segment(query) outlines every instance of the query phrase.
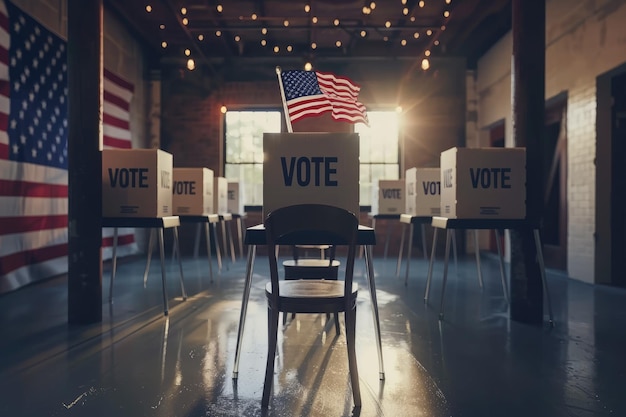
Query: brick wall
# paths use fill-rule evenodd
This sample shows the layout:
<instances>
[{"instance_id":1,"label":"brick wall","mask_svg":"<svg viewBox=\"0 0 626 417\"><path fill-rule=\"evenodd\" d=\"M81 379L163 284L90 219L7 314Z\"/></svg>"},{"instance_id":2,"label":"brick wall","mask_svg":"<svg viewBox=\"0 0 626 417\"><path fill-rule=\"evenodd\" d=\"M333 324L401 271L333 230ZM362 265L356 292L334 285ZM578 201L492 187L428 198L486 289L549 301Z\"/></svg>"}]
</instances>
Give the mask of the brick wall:
<instances>
[{"instance_id":1,"label":"brick wall","mask_svg":"<svg viewBox=\"0 0 626 417\"><path fill-rule=\"evenodd\" d=\"M428 73L411 73L406 76L400 76L404 70L399 63L377 64L353 73L349 68L339 74L348 76L361 85L361 99L368 108L393 107L400 105L404 110L404 121L401 142L404 150L401 160L401 176L405 169L414 166L439 166L439 152L465 142L465 74L464 63L457 60L433 65L433 71ZM162 119L162 147L174 155L174 166L191 167L204 166L214 170L217 175L223 175L223 114L219 111L222 106L232 109L268 108L283 109L277 79L253 82L216 82L200 71L192 73L185 71L166 71L163 76ZM351 131L352 124L333 121L329 114L318 117L304 119L293 124L293 131ZM395 256L399 247L401 227L395 227L389 246L389 256ZM375 247L375 254L383 254L386 222L381 221L378 236L380 244ZM248 213L248 225L255 221L260 222L260 214ZM361 219L363 224L370 224L367 214L363 213Z\"/></svg>"}]
</instances>

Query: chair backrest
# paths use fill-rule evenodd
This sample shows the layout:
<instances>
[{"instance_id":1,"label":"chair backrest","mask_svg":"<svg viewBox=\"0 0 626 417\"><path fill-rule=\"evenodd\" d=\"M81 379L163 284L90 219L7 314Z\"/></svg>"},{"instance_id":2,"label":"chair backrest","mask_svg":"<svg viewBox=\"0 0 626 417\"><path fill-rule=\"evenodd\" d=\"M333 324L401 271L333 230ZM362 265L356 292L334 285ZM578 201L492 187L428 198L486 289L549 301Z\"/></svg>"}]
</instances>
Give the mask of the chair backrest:
<instances>
[{"instance_id":1,"label":"chair backrest","mask_svg":"<svg viewBox=\"0 0 626 417\"><path fill-rule=\"evenodd\" d=\"M278 266L276 256L276 245L294 245L298 244L315 245L347 245L347 253L345 271L345 294L349 294L351 290L358 231L358 220L354 214L342 208L319 204L299 204L280 208L269 213L264 222L266 233L272 288L278 288L279 283ZM277 297L278 291L272 290L273 295Z\"/></svg>"}]
</instances>

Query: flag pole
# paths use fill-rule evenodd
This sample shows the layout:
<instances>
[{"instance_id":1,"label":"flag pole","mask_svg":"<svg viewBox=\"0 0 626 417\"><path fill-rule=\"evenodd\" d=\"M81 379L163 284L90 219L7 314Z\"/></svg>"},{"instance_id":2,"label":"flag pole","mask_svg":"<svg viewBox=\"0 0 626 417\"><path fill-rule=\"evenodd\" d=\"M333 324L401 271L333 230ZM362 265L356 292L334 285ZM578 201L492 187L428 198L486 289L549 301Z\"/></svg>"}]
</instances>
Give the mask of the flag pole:
<instances>
[{"instance_id":1,"label":"flag pole","mask_svg":"<svg viewBox=\"0 0 626 417\"><path fill-rule=\"evenodd\" d=\"M286 123L288 132L291 133L293 132L289 113L284 91L281 74L281 68L280 66L276 66L276 73L278 78L280 89L281 97L283 105Z\"/></svg>"}]
</instances>

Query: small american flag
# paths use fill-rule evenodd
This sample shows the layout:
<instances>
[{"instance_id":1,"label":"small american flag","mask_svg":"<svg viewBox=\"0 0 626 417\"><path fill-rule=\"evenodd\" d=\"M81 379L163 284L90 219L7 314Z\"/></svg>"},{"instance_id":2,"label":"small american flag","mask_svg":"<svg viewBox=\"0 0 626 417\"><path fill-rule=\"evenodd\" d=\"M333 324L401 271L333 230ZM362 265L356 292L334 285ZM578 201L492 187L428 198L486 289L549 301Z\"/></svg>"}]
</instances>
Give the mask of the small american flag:
<instances>
[{"instance_id":1,"label":"small american flag","mask_svg":"<svg viewBox=\"0 0 626 417\"><path fill-rule=\"evenodd\" d=\"M357 100L361 88L347 78L328 73L313 71L292 70L280 72L289 117L292 122L305 117L315 116L330 111L333 119L355 123L359 122L369 125L365 106Z\"/></svg>"},{"instance_id":2,"label":"small american flag","mask_svg":"<svg viewBox=\"0 0 626 417\"><path fill-rule=\"evenodd\" d=\"M68 180L67 139L68 135L67 116L67 43L8 1L0 0L0 293L12 290L32 282L67 272L68 236ZM105 147L130 147L129 106L133 86L105 70L104 119L103 127ZM120 232L121 255L136 251L133 230ZM103 234L103 258L110 257L111 231L104 229Z\"/></svg>"}]
</instances>

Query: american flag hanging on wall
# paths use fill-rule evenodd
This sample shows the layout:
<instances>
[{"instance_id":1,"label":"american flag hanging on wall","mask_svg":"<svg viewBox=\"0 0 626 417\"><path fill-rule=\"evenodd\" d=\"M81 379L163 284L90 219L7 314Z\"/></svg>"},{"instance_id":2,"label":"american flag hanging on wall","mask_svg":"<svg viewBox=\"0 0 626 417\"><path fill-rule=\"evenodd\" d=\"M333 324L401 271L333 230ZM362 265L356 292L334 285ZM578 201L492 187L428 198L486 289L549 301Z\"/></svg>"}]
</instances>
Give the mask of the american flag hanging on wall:
<instances>
[{"instance_id":1,"label":"american flag hanging on wall","mask_svg":"<svg viewBox=\"0 0 626 417\"><path fill-rule=\"evenodd\" d=\"M67 43L8 1L0 0L0 293L12 290L32 282L65 273L68 269L67 254L68 194L67 149ZM108 117L104 126L116 140L108 145L118 147L130 147L130 133L128 127L128 105L125 109L126 116L113 115L114 119ZM120 254L136 250L133 233L126 231L121 239L125 245ZM129 102L132 95L132 85L122 83L125 95L116 91L111 94ZM106 99L111 93L105 93L104 113L112 114L118 104ZM110 243L105 230L103 242L104 246ZM103 257L110 251L105 249Z\"/></svg>"}]
</instances>

